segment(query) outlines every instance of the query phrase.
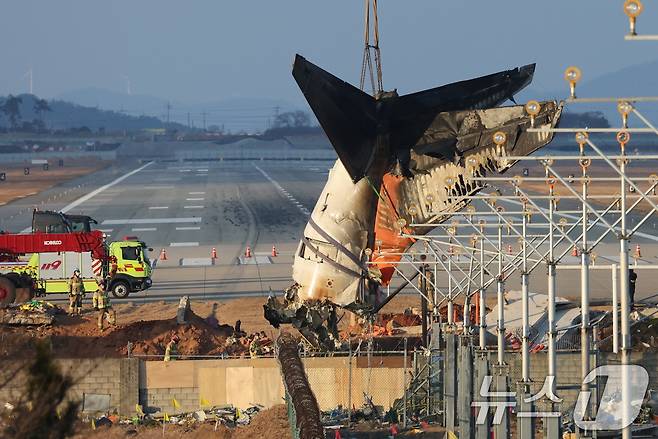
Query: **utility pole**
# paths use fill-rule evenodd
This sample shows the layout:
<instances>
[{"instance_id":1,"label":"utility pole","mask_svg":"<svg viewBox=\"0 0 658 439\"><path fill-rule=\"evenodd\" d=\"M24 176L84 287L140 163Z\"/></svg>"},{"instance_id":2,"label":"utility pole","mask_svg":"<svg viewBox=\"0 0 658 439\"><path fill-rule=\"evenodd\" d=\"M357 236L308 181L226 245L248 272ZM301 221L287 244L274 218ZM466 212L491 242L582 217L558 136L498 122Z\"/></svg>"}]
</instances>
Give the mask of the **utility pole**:
<instances>
[{"instance_id":1,"label":"utility pole","mask_svg":"<svg viewBox=\"0 0 658 439\"><path fill-rule=\"evenodd\" d=\"M172 107L171 106L170 102L168 101L166 105L167 114L166 115L166 121L168 125L170 122L170 111Z\"/></svg>"}]
</instances>

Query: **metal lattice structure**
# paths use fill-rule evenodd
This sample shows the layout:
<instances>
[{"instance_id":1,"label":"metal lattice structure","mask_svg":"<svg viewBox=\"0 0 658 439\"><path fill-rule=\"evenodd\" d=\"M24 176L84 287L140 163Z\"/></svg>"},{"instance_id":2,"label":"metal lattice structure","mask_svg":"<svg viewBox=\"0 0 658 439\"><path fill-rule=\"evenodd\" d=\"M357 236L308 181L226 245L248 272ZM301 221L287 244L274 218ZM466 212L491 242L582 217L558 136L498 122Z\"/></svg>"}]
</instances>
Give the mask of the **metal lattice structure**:
<instances>
[{"instance_id":1,"label":"metal lattice structure","mask_svg":"<svg viewBox=\"0 0 658 439\"><path fill-rule=\"evenodd\" d=\"M418 222L401 225L400 235L418 242L411 253L405 253L396 271L408 287L414 289L428 306L426 328L433 322L442 324L445 332L472 336L472 345L480 352L496 351L496 359L488 368L504 370L508 348L518 349L522 355L521 380L518 384L517 399L529 396L531 352L548 351L548 375L559 378L560 370L556 357L558 346L581 350L582 380L592 371L592 354L597 350L592 330L606 315L597 315L591 311L591 278L594 273L606 273L610 280L610 293L613 352L621 354L621 364L630 364L631 341L630 328L629 270L657 270L657 265L643 264L639 245L633 253L630 246L658 212L658 175L634 171L634 165L658 160L658 155L631 149L635 135L658 135L658 129L637 106L658 103L658 97L582 98L576 96L576 86L582 74L577 67L568 67L564 78L569 83L570 95L563 103L567 107L585 103L592 105L616 105L619 115L618 126L611 128L574 127L570 128L530 127L527 132L569 136L570 149L559 154L541 153L531 156L507 155L505 133L495 133L493 141L498 147L495 159L501 167L509 163L541 170L538 176L489 176L474 172L468 177L473 185L488 187L481 194L469 196L470 206L452 214L440 226ZM580 309L569 312L576 325L558 326L560 316L565 315L558 300L558 272L579 272ZM547 295L545 318L532 322L530 317L531 274L545 268ZM507 330L510 316L505 315L508 289L519 287L521 323L517 332ZM635 20L642 8L640 2L629 0L624 8L631 21L631 31L626 40L658 39L653 36L638 36L635 30ZM456 420L454 413L446 413L444 421L448 429L459 428L463 437L474 437L473 425ZM534 437L533 419L519 418L517 422L518 437ZM561 429L557 417L544 420L544 437L557 438ZM464 365L446 351L446 384L454 364L459 366L460 382ZM613 242L618 246L617 255L598 258L597 249ZM538 101L529 101L525 108L528 115L539 114L540 108ZM495 297L496 317L487 319L485 310ZM596 407L579 407L585 417L596 415ZM445 400L447 412L463 402ZM508 391L508 383L496 381L498 391ZM595 385L582 384L581 392L596 391ZM623 380L622 397L628 398L628 381ZM630 424L629 407L625 407L621 417ZM496 427L497 434L509 435L508 427ZM557 394L556 379L550 382L550 394ZM631 438L631 426L623 430L623 438ZM580 437L591 437L592 431L579 431ZM541 402L552 408L554 403L545 397ZM435 227L431 234L413 232ZM496 343L488 343L492 334L496 335ZM429 209L434 201L428 194ZM416 284L412 280L417 277L422 281Z\"/></svg>"}]
</instances>

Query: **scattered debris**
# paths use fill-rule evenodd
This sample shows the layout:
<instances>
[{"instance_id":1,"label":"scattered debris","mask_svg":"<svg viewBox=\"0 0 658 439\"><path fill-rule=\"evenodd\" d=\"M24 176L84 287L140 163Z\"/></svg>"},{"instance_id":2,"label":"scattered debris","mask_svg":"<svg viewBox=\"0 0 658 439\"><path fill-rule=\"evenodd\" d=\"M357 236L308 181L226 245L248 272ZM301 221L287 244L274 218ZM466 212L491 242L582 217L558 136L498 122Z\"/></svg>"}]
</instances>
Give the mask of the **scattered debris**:
<instances>
[{"instance_id":1,"label":"scattered debris","mask_svg":"<svg viewBox=\"0 0 658 439\"><path fill-rule=\"evenodd\" d=\"M184 296L180 299L177 311L177 323L180 325L188 324L191 311L190 305L189 296Z\"/></svg>"},{"instance_id":2,"label":"scattered debris","mask_svg":"<svg viewBox=\"0 0 658 439\"><path fill-rule=\"evenodd\" d=\"M7 325L32 326L33 325L52 325L55 321L55 315L63 312L63 310L55 305L41 300L32 300L22 304L10 304L0 310L0 324Z\"/></svg>"},{"instance_id":3,"label":"scattered debris","mask_svg":"<svg viewBox=\"0 0 658 439\"><path fill-rule=\"evenodd\" d=\"M232 406L224 406L171 416L167 416L168 421L164 421L164 414L138 416L128 419L119 419L116 415L106 414L99 417L88 417L83 419L78 428L76 438L109 439L131 437L162 437L165 430L164 437L188 437L202 439L208 438L239 439L262 437L281 439L292 439L291 431L288 422L286 405L278 405L265 410L260 406L252 406L244 410L240 410Z\"/></svg>"}]
</instances>

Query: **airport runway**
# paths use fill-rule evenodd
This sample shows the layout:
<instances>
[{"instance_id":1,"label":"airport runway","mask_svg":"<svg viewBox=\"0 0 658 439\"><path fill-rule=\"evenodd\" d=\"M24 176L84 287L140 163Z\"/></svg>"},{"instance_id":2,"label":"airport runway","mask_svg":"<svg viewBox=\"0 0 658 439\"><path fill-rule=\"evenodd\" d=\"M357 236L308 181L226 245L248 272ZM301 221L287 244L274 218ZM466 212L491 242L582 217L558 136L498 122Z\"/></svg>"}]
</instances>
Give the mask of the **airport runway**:
<instances>
[{"instance_id":1,"label":"airport runway","mask_svg":"<svg viewBox=\"0 0 658 439\"><path fill-rule=\"evenodd\" d=\"M137 236L153 248L151 259L156 260L163 248L168 260L156 263L152 289L129 296L128 301L178 300L181 295L189 295L195 300L211 300L253 296L266 296L270 290L280 292L290 285L292 256L307 218L326 180L330 162L243 161L223 162L133 162L113 166L46 191L0 207L1 228L11 231L20 231L29 227L33 207L90 215L99 221L98 228L106 233L111 241L128 236ZM638 279L638 299L658 300L658 270L641 270ZM559 270L558 295L575 299L579 297L579 271ZM591 275L592 297L596 300L610 300L610 271L593 270ZM646 237L640 239L643 257L639 264L652 265L657 261L658 248L651 225L642 230ZM597 251L599 264L614 262L619 245L609 238ZM535 292L546 292L545 266L541 266L531 274L530 289ZM520 290L520 279L513 274L506 285L508 290ZM243 264L240 259L248 245L256 256ZM447 276L439 276L439 288L447 288ZM212 248L217 249L218 259L213 263L210 259ZM272 246L276 247L279 256L271 257ZM569 256L568 264L577 264L577 259ZM494 295L495 286L488 293Z\"/></svg>"},{"instance_id":2,"label":"airport runway","mask_svg":"<svg viewBox=\"0 0 658 439\"><path fill-rule=\"evenodd\" d=\"M126 236L137 236L154 249L150 256L152 260L157 259L162 249L166 250L167 260L158 262L154 271L154 286L149 291L132 295L128 300L175 300L183 294L209 299L240 296L267 295L270 288L278 292L290 285L292 255L308 215L325 182L330 162L235 162L164 162L130 163L112 167L45 192L0 207L4 230L21 231L30 227L31 211L34 207L89 215L99 221L97 228L105 232L110 240L119 240ZM255 256L245 264L238 263L248 245ZM213 264L210 259L212 248L217 250L218 258ZM271 257L273 245L279 256Z\"/></svg>"}]
</instances>

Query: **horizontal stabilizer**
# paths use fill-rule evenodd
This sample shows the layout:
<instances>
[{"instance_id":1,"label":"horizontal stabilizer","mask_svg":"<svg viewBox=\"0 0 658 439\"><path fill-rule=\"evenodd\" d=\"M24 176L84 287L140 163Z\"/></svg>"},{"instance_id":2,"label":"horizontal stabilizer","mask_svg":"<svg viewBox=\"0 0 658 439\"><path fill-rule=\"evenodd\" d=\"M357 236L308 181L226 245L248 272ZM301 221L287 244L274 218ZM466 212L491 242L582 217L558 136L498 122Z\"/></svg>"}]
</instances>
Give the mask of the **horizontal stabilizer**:
<instances>
[{"instance_id":1,"label":"horizontal stabilizer","mask_svg":"<svg viewBox=\"0 0 658 439\"><path fill-rule=\"evenodd\" d=\"M293 76L337 153L340 160L354 182L366 176L377 154L386 154L385 163L392 167L396 162L400 165L402 176L412 176L409 171L411 150L434 132L432 125L440 113L467 110L477 110L497 107L507 101L531 82L535 71L534 64L462 81L398 97L396 92L383 94L376 99L308 61L300 55L296 55L293 70Z\"/></svg>"}]
</instances>

